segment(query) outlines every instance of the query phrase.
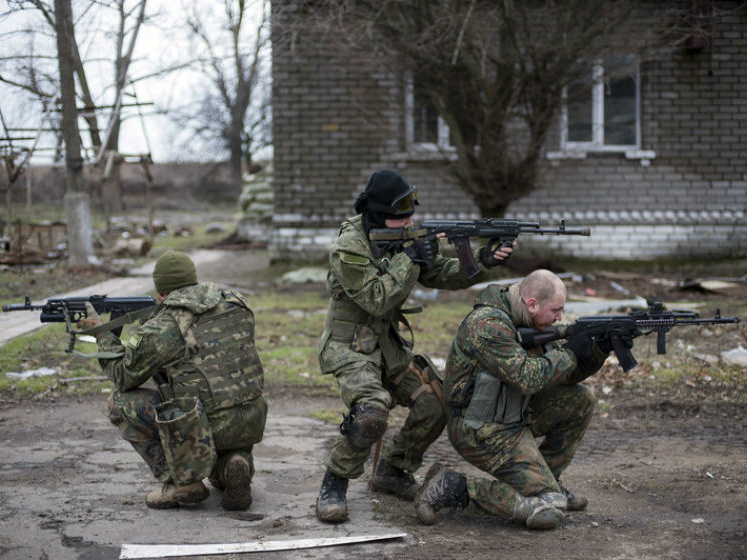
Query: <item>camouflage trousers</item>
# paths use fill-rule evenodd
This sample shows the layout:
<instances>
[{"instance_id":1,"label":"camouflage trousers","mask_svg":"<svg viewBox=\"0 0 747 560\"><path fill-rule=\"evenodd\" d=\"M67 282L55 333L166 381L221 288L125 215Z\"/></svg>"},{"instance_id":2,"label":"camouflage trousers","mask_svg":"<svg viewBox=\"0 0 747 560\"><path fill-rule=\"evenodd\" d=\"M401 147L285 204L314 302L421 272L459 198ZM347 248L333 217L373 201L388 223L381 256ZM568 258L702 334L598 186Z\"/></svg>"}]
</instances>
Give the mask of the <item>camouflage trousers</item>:
<instances>
[{"instance_id":1,"label":"camouflage trousers","mask_svg":"<svg viewBox=\"0 0 747 560\"><path fill-rule=\"evenodd\" d=\"M591 420L596 401L592 391L581 384L568 386L556 386L532 396L529 403L528 422L509 425L490 422L475 430L465 425L461 414L451 414L448 426L448 435L452 444L464 459L473 465L492 475L493 479L467 477L467 487L470 500L469 511L510 519L513 513L517 495L531 496L547 492L560 492L558 479L573 457ZM534 438L544 437L539 445Z\"/></svg>"},{"instance_id":2,"label":"camouflage trousers","mask_svg":"<svg viewBox=\"0 0 747 560\"><path fill-rule=\"evenodd\" d=\"M112 424L117 426L124 440L129 442L137 453L143 458L156 479L163 483L173 482L156 422L156 407L163 402L160 393L151 389L139 388L124 392L113 392L108 399L108 417ZM220 441L216 436L215 440L218 457L214 464L209 478L217 488L221 488L225 483L223 476L223 468L231 453L235 452L246 458L250 465L252 477L254 473L254 468L251 443L238 448L226 449L219 445ZM263 411L266 415L266 406L262 399ZM260 427L264 428L264 418Z\"/></svg>"},{"instance_id":3,"label":"camouflage trousers","mask_svg":"<svg viewBox=\"0 0 747 560\"><path fill-rule=\"evenodd\" d=\"M410 409L403 427L385 445L382 455L389 463L410 473L414 472L421 466L424 453L431 443L437 439L443 430L447 418L440 398L433 393L420 390L423 384L421 380L411 369L407 369L395 386L394 381L402 372L396 371L383 374L380 365L370 362L355 362L335 372L341 396L348 409L357 404L369 403L388 410L399 404ZM337 475L347 478L358 478L363 474L365 463L370 455L370 448L362 450L351 447L346 436L340 435L335 442L330 454L325 462L325 466Z\"/></svg>"}]
</instances>

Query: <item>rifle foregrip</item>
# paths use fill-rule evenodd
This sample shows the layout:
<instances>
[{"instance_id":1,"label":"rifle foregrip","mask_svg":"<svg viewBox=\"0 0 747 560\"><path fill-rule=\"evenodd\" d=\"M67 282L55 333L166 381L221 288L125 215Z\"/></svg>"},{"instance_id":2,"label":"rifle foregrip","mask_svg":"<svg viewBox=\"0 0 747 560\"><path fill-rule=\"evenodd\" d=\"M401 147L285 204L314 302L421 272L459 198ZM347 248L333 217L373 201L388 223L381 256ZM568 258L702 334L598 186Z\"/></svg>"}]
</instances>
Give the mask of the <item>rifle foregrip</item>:
<instances>
[{"instance_id":1,"label":"rifle foregrip","mask_svg":"<svg viewBox=\"0 0 747 560\"><path fill-rule=\"evenodd\" d=\"M666 333L661 331L657 332L657 353L661 355L666 354Z\"/></svg>"}]
</instances>

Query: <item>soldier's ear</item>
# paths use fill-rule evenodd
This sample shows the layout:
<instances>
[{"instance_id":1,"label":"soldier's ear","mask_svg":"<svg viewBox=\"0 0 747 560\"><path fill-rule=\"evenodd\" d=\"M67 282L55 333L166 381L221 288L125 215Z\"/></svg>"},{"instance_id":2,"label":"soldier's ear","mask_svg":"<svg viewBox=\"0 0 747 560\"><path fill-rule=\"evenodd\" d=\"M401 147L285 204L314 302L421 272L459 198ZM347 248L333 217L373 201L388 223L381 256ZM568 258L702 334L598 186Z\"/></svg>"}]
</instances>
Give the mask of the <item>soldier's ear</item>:
<instances>
[{"instance_id":1,"label":"soldier's ear","mask_svg":"<svg viewBox=\"0 0 747 560\"><path fill-rule=\"evenodd\" d=\"M530 315L536 314L539 308L539 303L537 299L533 297L530 297L523 300Z\"/></svg>"}]
</instances>

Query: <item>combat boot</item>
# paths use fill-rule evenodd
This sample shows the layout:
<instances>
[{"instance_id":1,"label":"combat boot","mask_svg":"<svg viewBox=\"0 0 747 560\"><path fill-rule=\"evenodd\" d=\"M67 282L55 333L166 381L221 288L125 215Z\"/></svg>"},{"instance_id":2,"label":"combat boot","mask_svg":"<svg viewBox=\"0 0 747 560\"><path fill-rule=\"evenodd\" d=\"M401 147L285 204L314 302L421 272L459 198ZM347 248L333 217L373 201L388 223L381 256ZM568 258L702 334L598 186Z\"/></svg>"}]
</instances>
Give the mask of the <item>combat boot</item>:
<instances>
[{"instance_id":1,"label":"combat boot","mask_svg":"<svg viewBox=\"0 0 747 560\"><path fill-rule=\"evenodd\" d=\"M568 509L568 501L564 493L552 492L546 492L537 496L545 503L551 506L564 512Z\"/></svg>"},{"instance_id":2,"label":"combat boot","mask_svg":"<svg viewBox=\"0 0 747 560\"><path fill-rule=\"evenodd\" d=\"M209 495L209 491L201 481L195 483L183 486L178 486L172 483L168 483L164 484L161 490L155 490L148 493L145 500L148 507L156 509L166 509L175 508L184 505L190 505L198 503L206 499Z\"/></svg>"},{"instance_id":3,"label":"combat boot","mask_svg":"<svg viewBox=\"0 0 747 560\"><path fill-rule=\"evenodd\" d=\"M381 458L376 468L375 472L371 480L371 487L374 491L388 494L392 494L398 497L409 501L413 501L420 487L412 475Z\"/></svg>"},{"instance_id":4,"label":"combat boot","mask_svg":"<svg viewBox=\"0 0 747 560\"><path fill-rule=\"evenodd\" d=\"M225 465L223 473L224 491L221 501L221 506L227 510L244 510L250 507L252 500L251 489L252 471L252 467L249 461L239 453L235 453L230 456Z\"/></svg>"},{"instance_id":5,"label":"combat boot","mask_svg":"<svg viewBox=\"0 0 747 560\"><path fill-rule=\"evenodd\" d=\"M328 469L325 474L320 490L317 502L316 513L319 520L326 522L334 523L346 521L348 517L346 501L346 493L348 486L348 479L337 475Z\"/></svg>"},{"instance_id":6,"label":"combat boot","mask_svg":"<svg viewBox=\"0 0 747 560\"><path fill-rule=\"evenodd\" d=\"M567 502L567 511L582 511L587 507L588 503L588 499L584 497L577 496L570 491L561 484L559 483L562 492L566 498Z\"/></svg>"},{"instance_id":7,"label":"combat boot","mask_svg":"<svg viewBox=\"0 0 747 560\"><path fill-rule=\"evenodd\" d=\"M559 509L550 505L537 496L527 497L518 494L511 520L525 524L529 529L542 530L553 529L559 527L563 517L563 512Z\"/></svg>"},{"instance_id":8,"label":"combat boot","mask_svg":"<svg viewBox=\"0 0 747 560\"><path fill-rule=\"evenodd\" d=\"M468 506L469 500L466 483L466 477L459 473L448 469L439 463L435 463L430 467L423 485L416 499L416 513L418 518L423 524L430 525L436 522L436 512L445 507L449 507L453 510L461 510Z\"/></svg>"}]
</instances>

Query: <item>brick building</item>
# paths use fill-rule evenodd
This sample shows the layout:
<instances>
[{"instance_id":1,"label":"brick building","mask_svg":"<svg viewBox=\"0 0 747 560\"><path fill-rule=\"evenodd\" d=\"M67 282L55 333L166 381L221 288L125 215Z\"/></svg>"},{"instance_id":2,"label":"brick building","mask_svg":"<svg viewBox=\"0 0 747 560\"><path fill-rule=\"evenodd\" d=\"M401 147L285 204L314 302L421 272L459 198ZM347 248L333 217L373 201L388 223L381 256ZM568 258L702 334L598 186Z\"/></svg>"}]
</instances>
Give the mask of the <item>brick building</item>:
<instances>
[{"instance_id":1,"label":"brick building","mask_svg":"<svg viewBox=\"0 0 747 560\"><path fill-rule=\"evenodd\" d=\"M744 2L698 1L720 16L711 23L703 48L681 48L639 64L633 74L591 93L585 101L593 122L577 122L578 106L565 106L545 146L542 168L542 187L509 207L505 217L536 221L554 227L562 217L573 227L591 226L592 238L521 238L522 254L549 254L598 259L723 258L747 256L747 7ZM371 172L384 167L396 169L417 186L423 203L417 214L422 219L438 218L461 219L480 217L474 203L450 179L444 168L444 150L437 148L448 136L436 118L422 112L411 84L379 63L372 54L343 48L333 32L298 25L296 0L273 0L273 89L275 210L270 246L273 261L294 258L323 259L342 219L353 214L352 203ZM691 0L649 3L648 23L660 21L668 4L691 6Z\"/></svg>"}]
</instances>

